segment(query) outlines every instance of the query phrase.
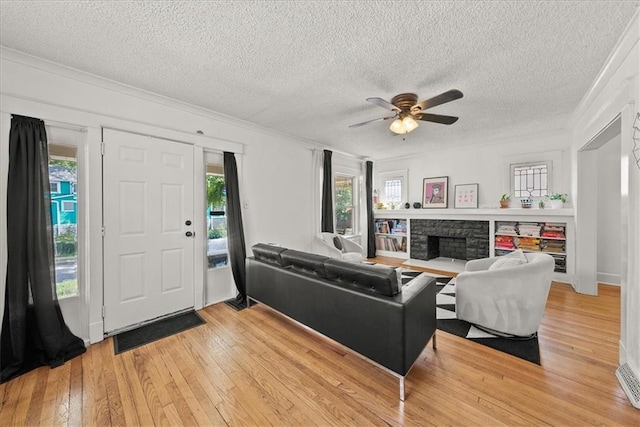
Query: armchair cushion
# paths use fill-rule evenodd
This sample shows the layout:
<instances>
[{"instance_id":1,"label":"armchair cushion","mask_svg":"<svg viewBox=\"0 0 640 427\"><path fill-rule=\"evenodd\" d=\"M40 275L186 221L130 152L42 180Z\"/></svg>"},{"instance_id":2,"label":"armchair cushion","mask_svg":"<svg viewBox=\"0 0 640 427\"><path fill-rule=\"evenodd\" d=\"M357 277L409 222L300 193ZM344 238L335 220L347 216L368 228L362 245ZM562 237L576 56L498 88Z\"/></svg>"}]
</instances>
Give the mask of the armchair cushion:
<instances>
[{"instance_id":1,"label":"armchair cushion","mask_svg":"<svg viewBox=\"0 0 640 427\"><path fill-rule=\"evenodd\" d=\"M521 249L516 250L510 253L510 254L499 257L496 261L489 266L488 270L490 271L514 267L523 264L527 264L527 259Z\"/></svg>"}]
</instances>

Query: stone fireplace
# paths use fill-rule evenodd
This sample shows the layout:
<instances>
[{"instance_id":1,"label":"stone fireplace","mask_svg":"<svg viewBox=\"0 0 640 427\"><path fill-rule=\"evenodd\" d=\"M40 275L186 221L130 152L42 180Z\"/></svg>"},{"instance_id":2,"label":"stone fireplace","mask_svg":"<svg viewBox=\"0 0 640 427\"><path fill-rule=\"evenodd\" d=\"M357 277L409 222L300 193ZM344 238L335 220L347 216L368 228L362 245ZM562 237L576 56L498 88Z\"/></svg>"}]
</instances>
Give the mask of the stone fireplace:
<instances>
[{"instance_id":1,"label":"stone fireplace","mask_svg":"<svg viewBox=\"0 0 640 427\"><path fill-rule=\"evenodd\" d=\"M489 221L463 220L448 220L412 219L410 223L410 242L411 258L425 260L442 257L465 260L484 258L489 256Z\"/></svg>"}]
</instances>

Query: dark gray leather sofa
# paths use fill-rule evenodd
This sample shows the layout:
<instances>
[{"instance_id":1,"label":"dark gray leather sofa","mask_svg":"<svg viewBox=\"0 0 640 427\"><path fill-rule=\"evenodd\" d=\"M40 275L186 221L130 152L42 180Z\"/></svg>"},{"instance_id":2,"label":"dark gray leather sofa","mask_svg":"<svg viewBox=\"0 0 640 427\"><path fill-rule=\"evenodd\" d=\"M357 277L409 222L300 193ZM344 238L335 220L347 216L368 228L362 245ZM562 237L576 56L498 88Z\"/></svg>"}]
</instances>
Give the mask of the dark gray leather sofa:
<instances>
[{"instance_id":1,"label":"dark gray leather sofa","mask_svg":"<svg viewBox=\"0 0 640 427\"><path fill-rule=\"evenodd\" d=\"M332 339L385 368L400 379L400 399L404 401L404 378L431 338L435 349L436 311L436 286L434 277L422 275L399 287L399 276L394 268L377 265L356 264L323 256L265 244L257 244L252 247L254 256L246 260L248 306L253 301L258 301Z\"/></svg>"}]
</instances>

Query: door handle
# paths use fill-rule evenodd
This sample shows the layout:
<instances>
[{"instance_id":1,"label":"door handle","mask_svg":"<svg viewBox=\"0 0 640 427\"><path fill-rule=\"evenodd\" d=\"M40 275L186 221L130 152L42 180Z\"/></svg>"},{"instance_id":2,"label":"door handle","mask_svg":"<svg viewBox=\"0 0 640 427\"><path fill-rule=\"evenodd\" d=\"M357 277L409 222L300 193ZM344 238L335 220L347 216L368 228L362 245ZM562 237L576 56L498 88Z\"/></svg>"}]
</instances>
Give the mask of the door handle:
<instances>
[{"instance_id":1,"label":"door handle","mask_svg":"<svg viewBox=\"0 0 640 427\"><path fill-rule=\"evenodd\" d=\"M188 237L191 237L195 235L196 234L190 231L188 231L184 234Z\"/></svg>"}]
</instances>

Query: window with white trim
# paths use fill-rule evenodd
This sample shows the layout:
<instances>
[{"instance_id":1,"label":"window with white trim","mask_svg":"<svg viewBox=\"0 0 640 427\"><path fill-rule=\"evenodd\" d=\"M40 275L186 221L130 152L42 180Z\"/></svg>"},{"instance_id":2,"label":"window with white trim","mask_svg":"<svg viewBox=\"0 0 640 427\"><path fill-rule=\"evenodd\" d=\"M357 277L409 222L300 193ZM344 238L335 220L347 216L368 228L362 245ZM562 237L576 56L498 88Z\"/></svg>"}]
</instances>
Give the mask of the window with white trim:
<instances>
[{"instance_id":1,"label":"window with white trim","mask_svg":"<svg viewBox=\"0 0 640 427\"><path fill-rule=\"evenodd\" d=\"M513 164L510 165L511 187L513 196L517 198L540 197L545 197L550 193L551 171L552 173L551 161L540 161L538 162L533 162Z\"/></svg>"},{"instance_id":2,"label":"window with white trim","mask_svg":"<svg viewBox=\"0 0 640 427\"><path fill-rule=\"evenodd\" d=\"M402 201L402 188L403 184L402 179L398 177L398 178L389 179L384 181L383 184L385 199L388 202L398 203Z\"/></svg>"},{"instance_id":3,"label":"window with white trim","mask_svg":"<svg viewBox=\"0 0 640 427\"><path fill-rule=\"evenodd\" d=\"M381 172L378 176L376 182L376 187L379 188L380 201L390 207L391 204L398 208L403 203L408 202L408 187L407 189L408 175L407 170L400 170L398 171Z\"/></svg>"},{"instance_id":4,"label":"window with white trim","mask_svg":"<svg viewBox=\"0 0 640 427\"><path fill-rule=\"evenodd\" d=\"M335 223L336 233L346 235L353 235L358 233L358 192L357 177L350 175L336 174L334 180L335 202Z\"/></svg>"},{"instance_id":5,"label":"window with white trim","mask_svg":"<svg viewBox=\"0 0 640 427\"><path fill-rule=\"evenodd\" d=\"M72 214L76 209L78 194L71 194L68 200L62 200L52 201L52 212L51 212L54 236L56 292L58 299L79 296L78 271L80 267L78 261L78 223L76 215ZM49 142L48 146L49 156L49 175L52 193L61 193L61 186L59 181L51 181L53 179L58 179L62 176L76 182L78 178L77 146ZM52 137L49 141L57 139Z\"/></svg>"}]
</instances>

